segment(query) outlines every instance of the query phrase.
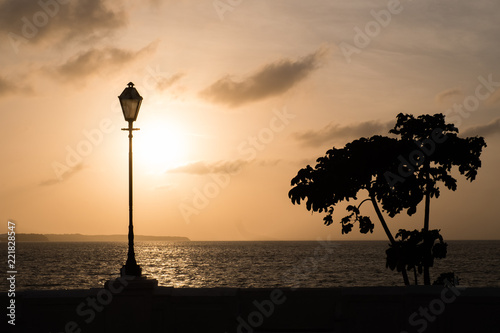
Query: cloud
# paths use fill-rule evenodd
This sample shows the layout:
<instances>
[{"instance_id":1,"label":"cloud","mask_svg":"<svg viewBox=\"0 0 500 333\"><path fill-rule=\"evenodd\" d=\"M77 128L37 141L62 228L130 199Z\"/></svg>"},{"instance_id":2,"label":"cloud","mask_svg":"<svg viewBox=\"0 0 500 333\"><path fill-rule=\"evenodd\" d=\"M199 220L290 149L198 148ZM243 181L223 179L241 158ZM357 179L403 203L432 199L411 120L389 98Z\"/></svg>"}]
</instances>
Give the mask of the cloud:
<instances>
[{"instance_id":1,"label":"cloud","mask_svg":"<svg viewBox=\"0 0 500 333\"><path fill-rule=\"evenodd\" d=\"M488 123L488 124L471 127L467 128L463 133L464 136L482 136L486 137L494 135L500 133L500 118L496 118Z\"/></svg>"},{"instance_id":2,"label":"cloud","mask_svg":"<svg viewBox=\"0 0 500 333\"><path fill-rule=\"evenodd\" d=\"M32 93L33 91L32 87L26 86L21 86L17 84L12 81L2 77L0 77L0 97L5 96L10 94L21 93Z\"/></svg>"},{"instance_id":3,"label":"cloud","mask_svg":"<svg viewBox=\"0 0 500 333\"><path fill-rule=\"evenodd\" d=\"M357 124L347 125L340 125L332 123L319 130L311 130L293 133L292 136L301 143L306 146L314 146L332 142L336 140L344 140L354 138L367 137L378 134L389 135L388 131L393 127L393 122L388 122L368 121ZM500 132L500 118L497 118L485 125L476 126L467 128L463 133L464 136L473 136L477 135L482 136L490 136Z\"/></svg>"},{"instance_id":4,"label":"cloud","mask_svg":"<svg viewBox=\"0 0 500 333\"><path fill-rule=\"evenodd\" d=\"M164 185L159 185L155 187L154 186L154 190L169 190L175 187L174 186L173 184L166 184Z\"/></svg>"},{"instance_id":5,"label":"cloud","mask_svg":"<svg viewBox=\"0 0 500 333\"><path fill-rule=\"evenodd\" d=\"M84 77L91 76L98 73L107 73L121 68L128 63L132 62L148 54L154 53L159 42L153 42L136 52L117 48L109 47L101 49L91 49L74 56L65 63L56 68L56 73L61 77L70 81L73 78L78 78L79 82Z\"/></svg>"},{"instance_id":6,"label":"cloud","mask_svg":"<svg viewBox=\"0 0 500 333\"><path fill-rule=\"evenodd\" d=\"M294 60L284 58L273 63L268 64L264 66L251 75L239 81L234 80L232 76L227 76L220 79L204 90L200 92L200 96L214 103L223 104L233 107L237 107L247 103L253 102L273 96L279 95L285 92L304 79L312 72L320 67L329 53L329 48L323 45L315 52L304 57Z\"/></svg>"},{"instance_id":7,"label":"cloud","mask_svg":"<svg viewBox=\"0 0 500 333\"><path fill-rule=\"evenodd\" d=\"M452 88L441 92L435 96L435 100L440 103L444 102L447 99L455 96L459 96L463 95L463 91L457 88Z\"/></svg>"},{"instance_id":8,"label":"cloud","mask_svg":"<svg viewBox=\"0 0 500 333\"><path fill-rule=\"evenodd\" d=\"M214 174L236 174L240 171L246 166L255 161L251 161L238 159L236 160L219 161L210 163L202 161L200 161L188 164L172 169L168 170L167 173L182 173L199 175ZM275 166L281 162L281 159L268 159L266 160L258 160L257 165L262 167Z\"/></svg>"},{"instance_id":9,"label":"cloud","mask_svg":"<svg viewBox=\"0 0 500 333\"><path fill-rule=\"evenodd\" d=\"M270 166L275 166L283 161L282 160L282 159L277 158L279 159L274 159L260 160L259 163L260 166L265 166L263 167Z\"/></svg>"},{"instance_id":10,"label":"cloud","mask_svg":"<svg viewBox=\"0 0 500 333\"><path fill-rule=\"evenodd\" d=\"M169 173L183 173L201 175L223 173L227 173L234 174L240 171L243 167L249 163L248 161L237 159L239 160L227 161L221 161L210 163L200 161L181 166L167 171Z\"/></svg>"},{"instance_id":11,"label":"cloud","mask_svg":"<svg viewBox=\"0 0 500 333\"><path fill-rule=\"evenodd\" d=\"M66 2L58 1L47 1L18 0L14 1L0 1L0 30L7 32L12 43L20 42L25 43L47 41L51 43L63 45L71 41L88 41L110 35L114 31L125 26L127 21L127 16L125 12L117 9L116 4L109 1L95 0L71 0ZM105 3L110 3L109 7Z\"/></svg>"},{"instance_id":12,"label":"cloud","mask_svg":"<svg viewBox=\"0 0 500 333\"><path fill-rule=\"evenodd\" d=\"M61 179L50 179L43 181L39 183L39 186L50 186L54 185L59 184L71 177L78 172L84 169L84 165L80 162L79 164L67 171L62 175L65 176Z\"/></svg>"},{"instance_id":13,"label":"cloud","mask_svg":"<svg viewBox=\"0 0 500 333\"><path fill-rule=\"evenodd\" d=\"M497 90L493 92L491 96L488 98L487 103L489 105L494 105L500 102L500 89L497 89Z\"/></svg>"},{"instance_id":14,"label":"cloud","mask_svg":"<svg viewBox=\"0 0 500 333\"><path fill-rule=\"evenodd\" d=\"M147 80L145 80L145 84L151 89L155 89L161 92L171 87L176 83L183 77L185 76L185 73L181 72L174 73L174 74L167 72L161 70L159 65L155 66L157 67L147 66L146 70L148 73ZM154 42L158 44L158 41ZM176 88L179 90L179 87Z\"/></svg>"},{"instance_id":15,"label":"cloud","mask_svg":"<svg viewBox=\"0 0 500 333\"><path fill-rule=\"evenodd\" d=\"M387 134L389 130L393 127L393 121L384 123L377 121L368 121L357 124L347 125L340 125L332 123L329 124L323 128L318 130L310 130L302 132L297 132L293 134L293 137L304 145L309 146L321 145L336 140L340 139L344 140L350 138L368 137L377 134Z\"/></svg>"},{"instance_id":16,"label":"cloud","mask_svg":"<svg viewBox=\"0 0 500 333\"><path fill-rule=\"evenodd\" d=\"M206 174L210 173L210 169L206 164L206 163L202 161L187 164L176 168L170 169L166 172L169 173L179 173L198 174Z\"/></svg>"},{"instance_id":17,"label":"cloud","mask_svg":"<svg viewBox=\"0 0 500 333\"><path fill-rule=\"evenodd\" d=\"M159 77L157 81L156 86L158 90L163 91L171 86L184 76L184 73L177 73L173 75L167 78L168 77Z\"/></svg>"}]
</instances>

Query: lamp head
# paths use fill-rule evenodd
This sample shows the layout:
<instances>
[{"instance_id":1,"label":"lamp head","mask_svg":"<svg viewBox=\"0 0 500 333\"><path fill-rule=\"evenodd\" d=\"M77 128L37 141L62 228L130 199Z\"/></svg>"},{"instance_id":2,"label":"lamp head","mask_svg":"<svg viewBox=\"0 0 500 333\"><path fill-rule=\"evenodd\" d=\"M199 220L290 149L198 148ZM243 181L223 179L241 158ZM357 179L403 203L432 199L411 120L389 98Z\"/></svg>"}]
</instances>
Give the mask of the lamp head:
<instances>
[{"instance_id":1,"label":"lamp head","mask_svg":"<svg viewBox=\"0 0 500 333\"><path fill-rule=\"evenodd\" d=\"M126 121L131 122L136 121L141 104L143 99L135 88L133 83L129 81L128 86L126 87L119 97L121 107Z\"/></svg>"}]
</instances>

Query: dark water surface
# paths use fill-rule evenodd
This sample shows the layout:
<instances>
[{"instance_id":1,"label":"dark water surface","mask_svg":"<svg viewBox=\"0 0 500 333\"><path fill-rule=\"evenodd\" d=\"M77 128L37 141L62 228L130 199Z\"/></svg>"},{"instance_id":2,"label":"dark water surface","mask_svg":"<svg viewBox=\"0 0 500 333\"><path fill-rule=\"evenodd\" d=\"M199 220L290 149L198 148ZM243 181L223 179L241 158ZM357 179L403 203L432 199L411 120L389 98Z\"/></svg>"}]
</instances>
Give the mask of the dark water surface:
<instances>
[{"instance_id":1,"label":"dark water surface","mask_svg":"<svg viewBox=\"0 0 500 333\"><path fill-rule=\"evenodd\" d=\"M268 242L136 242L136 258L146 275L157 279L162 286L185 287L305 287L402 286L401 274L385 268L385 252L388 243L384 241L318 241L298 242L290 241ZM16 243L17 290L76 289L102 287L105 281L118 276L127 254L127 244L122 242L91 242L85 243L47 242ZM474 287L500 287L500 241L448 241L448 258L436 261L431 273L433 279L443 272L455 272L460 279L460 285ZM2 258L7 258L6 243L1 246ZM6 291L7 283L4 277L1 283L2 291Z\"/></svg>"}]
</instances>

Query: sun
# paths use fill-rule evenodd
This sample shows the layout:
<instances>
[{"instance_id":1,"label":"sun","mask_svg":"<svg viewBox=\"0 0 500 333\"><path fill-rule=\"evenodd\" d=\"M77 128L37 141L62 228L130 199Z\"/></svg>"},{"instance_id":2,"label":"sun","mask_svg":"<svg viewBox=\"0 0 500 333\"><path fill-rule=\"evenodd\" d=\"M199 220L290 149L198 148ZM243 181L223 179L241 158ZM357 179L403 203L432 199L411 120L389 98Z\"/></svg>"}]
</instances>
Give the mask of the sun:
<instances>
[{"instance_id":1,"label":"sun","mask_svg":"<svg viewBox=\"0 0 500 333\"><path fill-rule=\"evenodd\" d=\"M164 121L156 121L150 120L140 125L140 131L134 132L133 152L134 156L134 163L139 167L143 168L149 173L159 174L164 172L169 169L176 167L185 163L188 152L187 136L185 131L175 124Z\"/></svg>"}]
</instances>

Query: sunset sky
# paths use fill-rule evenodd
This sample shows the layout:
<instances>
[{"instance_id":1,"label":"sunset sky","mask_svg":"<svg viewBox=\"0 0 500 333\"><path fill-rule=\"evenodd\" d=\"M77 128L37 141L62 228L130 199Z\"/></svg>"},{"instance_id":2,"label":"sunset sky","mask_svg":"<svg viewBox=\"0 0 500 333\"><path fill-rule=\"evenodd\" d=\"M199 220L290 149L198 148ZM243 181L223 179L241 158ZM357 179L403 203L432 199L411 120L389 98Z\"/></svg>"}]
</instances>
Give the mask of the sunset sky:
<instances>
[{"instance_id":1,"label":"sunset sky","mask_svg":"<svg viewBox=\"0 0 500 333\"><path fill-rule=\"evenodd\" d=\"M134 133L134 224L136 234L186 236L193 240L245 240L386 239L372 207L363 205L362 212L373 217L375 233L362 236L356 227L350 235L341 235L339 219L344 216L344 205L338 208L333 226L324 227L321 214L310 214L303 205L294 206L289 199L290 181L301 167L312 164L331 147L340 147L359 137L388 133L398 113L425 114L443 113L459 128L461 136L484 136L488 146L482 153L483 166L472 184L459 175L457 192L442 190L442 196L431 203L431 228L439 228L445 239L500 239L499 203L500 193L500 3L496 1L334 1L184 0L180 1L44 0L0 1L0 111L2 115L0 181L0 218L7 233L7 219L17 221L17 233L127 234L128 217L128 138L117 97L131 80L144 98ZM414 217L400 215L388 223L392 230L422 228L423 205Z\"/></svg>"}]
</instances>

